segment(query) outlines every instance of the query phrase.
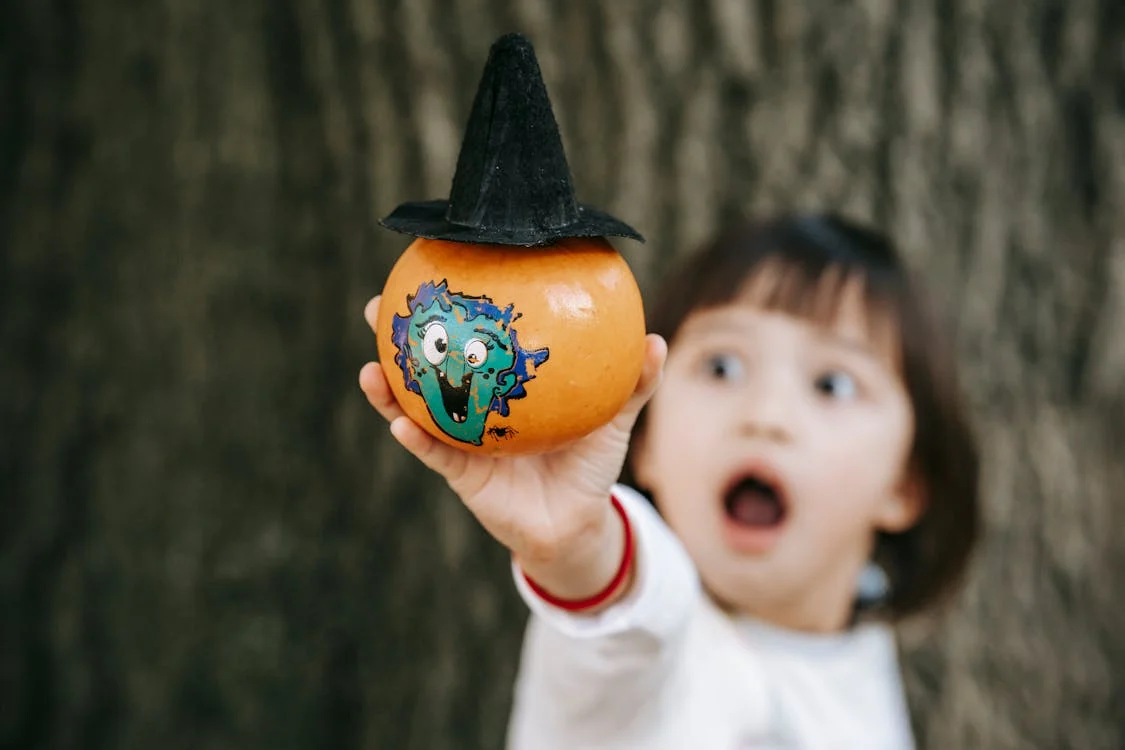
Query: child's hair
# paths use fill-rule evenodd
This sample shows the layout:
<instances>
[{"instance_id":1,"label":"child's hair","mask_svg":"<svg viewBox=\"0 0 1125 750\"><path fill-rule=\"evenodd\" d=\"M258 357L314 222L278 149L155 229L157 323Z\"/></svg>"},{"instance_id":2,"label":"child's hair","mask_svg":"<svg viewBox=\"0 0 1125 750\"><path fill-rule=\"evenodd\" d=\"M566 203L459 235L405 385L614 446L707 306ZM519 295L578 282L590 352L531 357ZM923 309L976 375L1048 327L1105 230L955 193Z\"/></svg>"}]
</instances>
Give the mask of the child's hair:
<instances>
[{"instance_id":1,"label":"child's hair","mask_svg":"<svg viewBox=\"0 0 1125 750\"><path fill-rule=\"evenodd\" d=\"M668 276L649 311L649 331L663 336L674 347L677 332L690 313L734 302L752 281L764 279L767 290L760 302L768 309L793 314L822 324L834 318L848 282L860 282L870 324L891 325L899 344L901 374L913 408L915 431L908 468L921 487L927 505L918 523L904 533L878 533L874 558L890 579L890 591L878 614L894 621L935 606L955 590L967 566L979 531L978 484L979 460L975 440L962 404L951 342L888 237L831 214L786 216L733 226L692 255ZM643 411L633 434L642 435L646 425ZM634 479L627 467L625 481Z\"/></svg>"}]
</instances>

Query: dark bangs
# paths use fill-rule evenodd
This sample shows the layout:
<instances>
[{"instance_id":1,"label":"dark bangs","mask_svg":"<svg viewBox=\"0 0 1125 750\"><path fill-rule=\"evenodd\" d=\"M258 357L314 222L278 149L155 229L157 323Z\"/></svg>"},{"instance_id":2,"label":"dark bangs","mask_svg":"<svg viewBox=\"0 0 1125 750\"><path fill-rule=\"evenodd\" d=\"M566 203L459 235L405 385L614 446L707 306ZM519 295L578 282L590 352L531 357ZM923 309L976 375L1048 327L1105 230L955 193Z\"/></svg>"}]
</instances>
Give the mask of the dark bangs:
<instances>
[{"instance_id":1,"label":"dark bangs","mask_svg":"<svg viewBox=\"0 0 1125 750\"><path fill-rule=\"evenodd\" d=\"M978 452L961 397L951 340L920 288L903 265L892 242L882 234L834 215L801 215L737 225L725 231L670 273L649 310L648 328L675 346L675 336L690 313L731 303L746 296L763 307L831 326L849 285L860 284L867 321L873 337L890 336L898 356L899 371L912 404L915 432L907 469L924 493L927 505L919 523L904 533L878 535L874 557L891 579L892 591L880 614L895 620L934 605L955 589L966 568L979 531ZM646 416L643 411L633 433L643 435ZM634 479L627 469L625 481Z\"/></svg>"},{"instance_id":2,"label":"dark bangs","mask_svg":"<svg viewBox=\"0 0 1125 750\"><path fill-rule=\"evenodd\" d=\"M883 236L833 217L806 216L735 226L719 236L675 271L650 310L649 329L671 342L690 313L728 304L746 296L764 309L790 314L829 327L835 320L846 290L856 283L862 290L870 332L877 339L892 333L897 340L903 295L910 294L898 270L893 249Z\"/></svg>"}]
</instances>

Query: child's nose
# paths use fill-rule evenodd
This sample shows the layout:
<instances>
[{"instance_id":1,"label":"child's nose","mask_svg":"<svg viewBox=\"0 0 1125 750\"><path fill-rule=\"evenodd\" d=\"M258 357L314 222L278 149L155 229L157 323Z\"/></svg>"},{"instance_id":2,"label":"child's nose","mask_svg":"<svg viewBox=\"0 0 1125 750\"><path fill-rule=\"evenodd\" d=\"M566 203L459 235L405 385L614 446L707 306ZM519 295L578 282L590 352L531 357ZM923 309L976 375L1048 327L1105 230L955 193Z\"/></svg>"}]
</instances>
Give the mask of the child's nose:
<instances>
[{"instance_id":1,"label":"child's nose","mask_svg":"<svg viewBox=\"0 0 1125 750\"><path fill-rule=\"evenodd\" d=\"M747 385L739 411L738 430L744 436L780 442L788 442L792 436L789 426L793 417L791 395L783 383L773 382L767 376Z\"/></svg>"}]
</instances>

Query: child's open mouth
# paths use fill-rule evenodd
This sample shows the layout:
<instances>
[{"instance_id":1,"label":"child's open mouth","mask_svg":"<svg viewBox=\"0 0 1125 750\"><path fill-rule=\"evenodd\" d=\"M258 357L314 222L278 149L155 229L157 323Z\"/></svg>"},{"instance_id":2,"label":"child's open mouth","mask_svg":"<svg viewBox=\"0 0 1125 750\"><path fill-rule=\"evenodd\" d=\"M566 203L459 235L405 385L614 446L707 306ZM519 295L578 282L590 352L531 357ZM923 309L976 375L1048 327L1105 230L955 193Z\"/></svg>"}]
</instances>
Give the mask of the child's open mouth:
<instances>
[{"instance_id":1,"label":"child's open mouth","mask_svg":"<svg viewBox=\"0 0 1125 750\"><path fill-rule=\"evenodd\" d=\"M728 539L737 547L745 551L762 551L770 545L786 519L787 505L779 483L775 479L756 472L736 478L723 497Z\"/></svg>"},{"instance_id":2,"label":"child's open mouth","mask_svg":"<svg viewBox=\"0 0 1125 750\"><path fill-rule=\"evenodd\" d=\"M728 516L738 523L751 526L773 526L779 524L784 518L785 510L776 490L764 481L755 477L748 477L738 482L726 495L725 506Z\"/></svg>"}]
</instances>

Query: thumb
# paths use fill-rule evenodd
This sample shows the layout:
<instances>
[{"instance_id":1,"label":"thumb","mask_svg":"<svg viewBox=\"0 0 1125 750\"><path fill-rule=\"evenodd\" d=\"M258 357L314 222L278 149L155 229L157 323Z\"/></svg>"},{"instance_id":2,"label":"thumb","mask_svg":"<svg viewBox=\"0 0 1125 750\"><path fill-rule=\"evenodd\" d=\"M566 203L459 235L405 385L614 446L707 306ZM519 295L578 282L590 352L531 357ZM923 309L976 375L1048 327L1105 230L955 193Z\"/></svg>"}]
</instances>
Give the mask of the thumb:
<instances>
[{"instance_id":1,"label":"thumb","mask_svg":"<svg viewBox=\"0 0 1125 750\"><path fill-rule=\"evenodd\" d=\"M626 434L631 431L641 411L654 394L662 378L663 368L667 358L668 349L665 340L657 334L647 334L646 345L642 370L634 393L611 423L615 428Z\"/></svg>"}]
</instances>

